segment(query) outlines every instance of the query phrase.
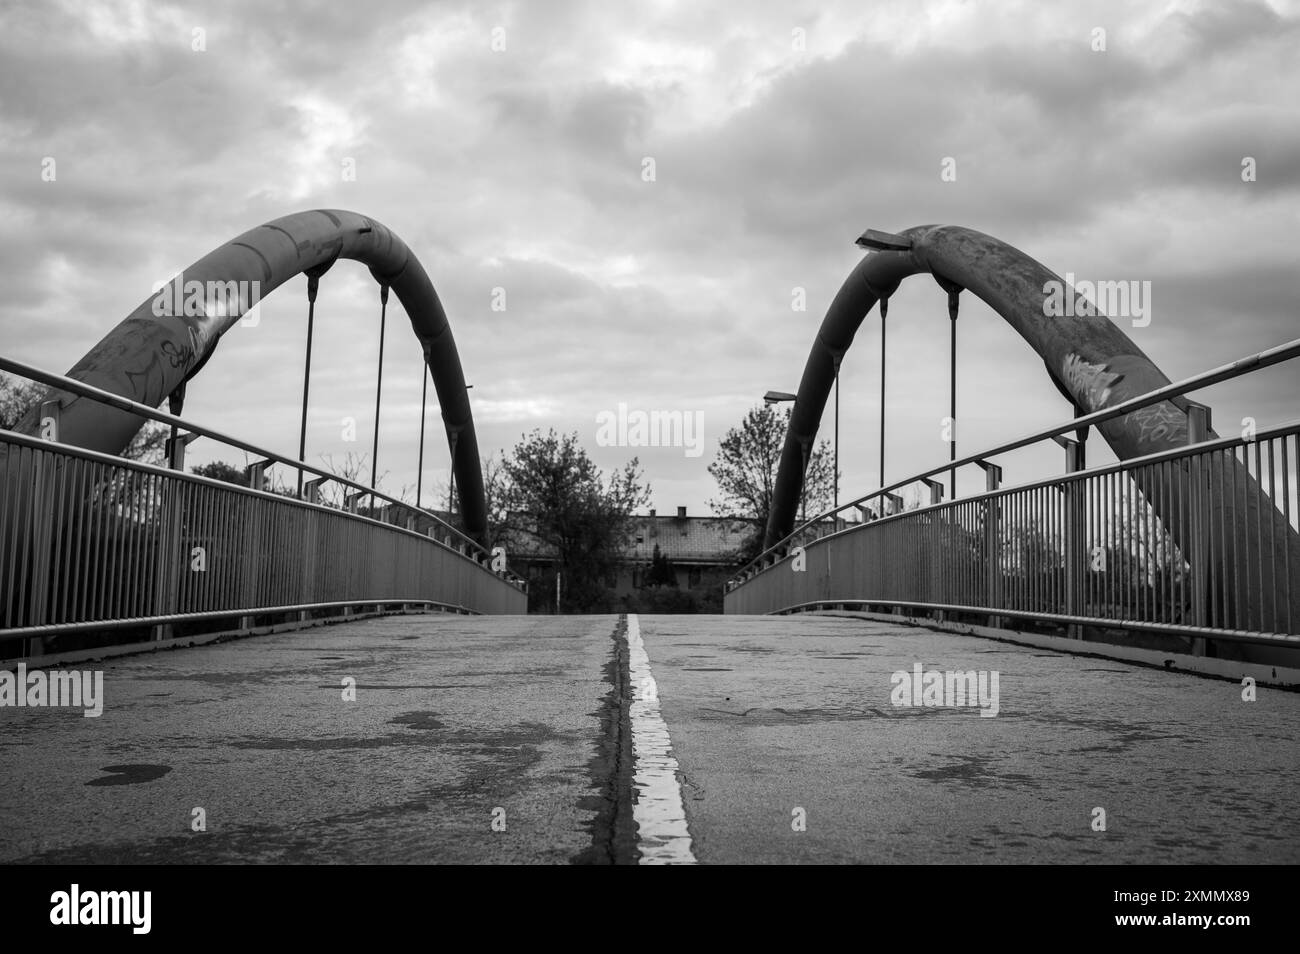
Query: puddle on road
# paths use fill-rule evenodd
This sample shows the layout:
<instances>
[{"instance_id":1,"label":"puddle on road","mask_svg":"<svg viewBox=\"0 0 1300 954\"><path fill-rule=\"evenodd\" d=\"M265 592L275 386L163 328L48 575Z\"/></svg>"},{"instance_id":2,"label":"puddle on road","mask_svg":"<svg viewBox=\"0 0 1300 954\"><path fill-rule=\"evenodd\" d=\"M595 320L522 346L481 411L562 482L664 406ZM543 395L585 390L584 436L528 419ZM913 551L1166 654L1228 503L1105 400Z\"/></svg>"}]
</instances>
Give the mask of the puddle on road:
<instances>
[{"instance_id":1,"label":"puddle on road","mask_svg":"<svg viewBox=\"0 0 1300 954\"><path fill-rule=\"evenodd\" d=\"M85 782L85 786L111 786L137 784L157 780L172 771L171 766L152 764L125 764L102 767L102 771L110 774Z\"/></svg>"},{"instance_id":2,"label":"puddle on road","mask_svg":"<svg viewBox=\"0 0 1300 954\"><path fill-rule=\"evenodd\" d=\"M435 730L445 728L444 724L437 719L437 713L430 711L414 711L398 715L388 720L388 724L395 725L402 725L412 729L421 730Z\"/></svg>"}]
</instances>

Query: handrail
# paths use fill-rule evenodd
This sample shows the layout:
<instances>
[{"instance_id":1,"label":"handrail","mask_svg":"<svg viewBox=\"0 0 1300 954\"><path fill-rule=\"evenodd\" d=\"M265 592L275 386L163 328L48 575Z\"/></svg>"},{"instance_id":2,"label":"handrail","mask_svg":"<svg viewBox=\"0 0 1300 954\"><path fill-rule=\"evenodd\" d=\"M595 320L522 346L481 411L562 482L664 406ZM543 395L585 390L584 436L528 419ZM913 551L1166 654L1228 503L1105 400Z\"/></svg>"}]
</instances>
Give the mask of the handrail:
<instances>
[{"instance_id":1,"label":"handrail","mask_svg":"<svg viewBox=\"0 0 1300 954\"><path fill-rule=\"evenodd\" d=\"M954 461L950 461L871 492L806 520L771 546L765 549L728 580L729 588L748 576L752 568L765 562L770 555L785 548L787 543L802 532L866 501L882 497L898 489L969 464L986 462L989 458L1131 413L1135 411L1238 376L1300 356L1300 339L1294 339L1286 343L1189 377L1124 401L1112 407L1071 419L1068 423L1051 427Z\"/></svg>"},{"instance_id":2,"label":"handrail","mask_svg":"<svg viewBox=\"0 0 1300 954\"><path fill-rule=\"evenodd\" d=\"M90 398L118 409L186 430L227 445L259 456L330 480L341 485L385 500L392 504L427 516L449 532L486 556L491 556L485 547L429 510L402 501L321 468L284 456L215 430L149 407L129 399L64 376L0 355L0 369L58 389Z\"/></svg>"},{"instance_id":3,"label":"handrail","mask_svg":"<svg viewBox=\"0 0 1300 954\"><path fill-rule=\"evenodd\" d=\"M1232 449L1245 443L1259 442L1300 432L1300 418L1258 429L1252 442L1238 436L1222 437L1192 445L1172 448L1079 471L1035 479L1027 483L983 491L958 499L924 505L912 510L882 516L869 522L873 527L952 507L959 504L977 503L1017 493L1089 479L1134 468L1160 463L1207 452ZM817 537L808 545L819 544L835 537L860 529L866 523L845 521L843 527ZM746 581L752 562L741 572L727 581L728 586ZM797 534L797 530L783 540L787 541ZM802 525L800 529L810 526L812 522Z\"/></svg>"}]
</instances>

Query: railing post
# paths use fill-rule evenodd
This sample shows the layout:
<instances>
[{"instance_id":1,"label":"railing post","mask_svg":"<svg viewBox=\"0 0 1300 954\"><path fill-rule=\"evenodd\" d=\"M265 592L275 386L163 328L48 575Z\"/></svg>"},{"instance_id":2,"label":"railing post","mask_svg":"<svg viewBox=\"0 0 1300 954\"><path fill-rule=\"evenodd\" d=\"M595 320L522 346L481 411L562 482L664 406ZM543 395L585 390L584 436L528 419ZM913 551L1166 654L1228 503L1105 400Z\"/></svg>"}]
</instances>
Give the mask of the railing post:
<instances>
[{"instance_id":1,"label":"railing post","mask_svg":"<svg viewBox=\"0 0 1300 954\"><path fill-rule=\"evenodd\" d=\"M936 505L942 502L943 498L943 484L931 478L925 478L923 481L929 489L930 493L930 505Z\"/></svg>"},{"instance_id":2,"label":"railing post","mask_svg":"<svg viewBox=\"0 0 1300 954\"><path fill-rule=\"evenodd\" d=\"M250 611L258 606L258 589L262 577L261 570L262 559L261 544L262 512L269 511L263 499L255 497L244 497L246 519L240 533L242 566L241 597L242 608ZM256 615L249 613L241 616L239 625L242 630L252 630ZM261 483L260 470L256 475L259 487ZM250 479L254 472L250 467Z\"/></svg>"},{"instance_id":3,"label":"railing post","mask_svg":"<svg viewBox=\"0 0 1300 954\"><path fill-rule=\"evenodd\" d=\"M985 557L985 604L992 608L1001 608L1001 591L1000 498L990 497L983 503L983 527L984 535L983 546ZM986 491L991 493L1000 489L1003 473L1001 466L983 460L976 462L984 470L986 478ZM1003 618L995 613L988 616L988 625L993 628L1001 628Z\"/></svg>"},{"instance_id":4,"label":"railing post","mask_svg":"<svg viewBox=\"0 0 1300 954\"><path fill-rule=\"evenodd\" d=\"M317 555L320 548L319 537L323 520L330 519L324 513L311 509L296 508L297 514L303 521L302 577L299 592L299 602L307 604L325 601L327 596L318 592L316 576L318 563ZM322 487L331 477L325 476L303 483L302 488L302 498L309 503L322 504ZM306 622L310 617L310 610L300 610L297 615L300 622ZM357 495L345 495L345 507L352 498Z\"/></svg>"},{"instance_id":5,"label":"railing post","mask_svg":"<svg viewBox=\"0 0 1300 954\"><path fill-rule=\"evenodd\" d=\"M934 514L926 521L917 520L915 532L921 532L927 527L931 535L928 546L922 552L929 551L929 572L924 591L931 602L949 602L943 563L946 554L938 528L939 514ZM943 499L943 484L931 478L924 478L922 482L928 487L931 506L940 504ZM944 621L946 614L944 610L933 611L933 617L939 621Z\"/></svg>"},{"instance_id":6,"label":"railing post","mask_svg":"<svg viewBox=\"0 0 1300 954\"><path fill-rule=\"evenodd\" d=\"M275 462L268 459L263 459L252 462L247 469L248 477L248 485L251 489L260 490L265 490L265 472L266 468Z\"/></svg>"},{"instance_id":7,"label":"railing post","mask_svg":"<svg viewBox=\"0 0 1300 954\"><path fill-rule=\"evenodd\" d=\"M53 476L61 467L52 454L47 466L42 451L32 451L32 569L29 620L30 625L41 625L49 621L48 614L52 552L55 496ZM61 407L58 401L44 401L40 408L40 434L43 439L56 443L59 439ZM26 655L35 656L44 654L44 639L37 637L26 641Z\"/></svg>"},{"instance_id":8,"label":"railing post","mask_svg":"<svg viewBox=\"0 0 1300 954\"><path fill-rule=\"evenodd\" d=\"M1083 486L1079 480L1069 480L1062 483L1064 517L1065 583L1065 610L1067 615L1082 615L1083 573L1087 564ZM1079 473L1083 467L1083 445L1078 441L1061 436L1052 438L1064 448L1066 456L1066 474ZM1083 639L1082 625L1071 623L1066 625L1069 638Z\"/></svg>"},{"instance_id":9,"label":"railing post","mask_svg":"<svg viewBox=\"0 0 1300 954\"><path fill-rule=\"evenodd\" d=\"M1208 602L1209 594L1208 577L1210 549L1208 545L1210 496L1207 485L1209 473L1203 458L1200 454L1188 457L1190 494L1189 507L1191 524L1189 554L1192 624L1200 628L1208 625ZM1188 430L1188 444L1193 445L1207 441L1211 427L1211 412L1208 406L1187 400ZM1191 647L1193 656L1204 656L1206 652L1206 638L1194 636Z\"/></svg>"},{"instance_id":10,"label":"railing post","mask_svg":"<svg viewBox=\"0 0 1300 954\"><path fill-rule=\"evenodd\" d=\"M261 499L248 497L247 508L248 520L243 528L242 542L243 577L241 587L243 608L251 610L257 607L262 564L261 529L263 523L261 516L262 511L270 512ZM247 468L249 488L260 491L265 489L265 472L267 467L275 463L272 459L263 458L252 462ZM239 625L241 630L251 630L255 622L255 614L250 613L241 616Z\"/></svg>"},{"instance_id":11,"label":"railing post","mask_svg":"<svg viewBox=\"0 0 1300 954\"><path fill-rule=\"evenodd\" d=\"M185 555L181 553L183 484L168 477L162 489L162 532L159 545L156 569L156 616L174 615L178 610L180 568L185 565ZM166 441L165 450L169 469L183 473L186 449L189 443L201 436L193 433L174 434ZM161 623L152 627L151 640L158 641L170 638L173 632L173 623Z\"/></svg>"},{"instance_id":12,"label":"railing post","mask_svg":"<svg viewBox=\"0 0 1300 954\"><path fill-rule=\"evenodd\" d=\"M306 482L303 487L303 499L307 502L314 504L321 504L321 491L322 485L330 478L326 477L322 477Z\"/></svg>"}]
</instances>

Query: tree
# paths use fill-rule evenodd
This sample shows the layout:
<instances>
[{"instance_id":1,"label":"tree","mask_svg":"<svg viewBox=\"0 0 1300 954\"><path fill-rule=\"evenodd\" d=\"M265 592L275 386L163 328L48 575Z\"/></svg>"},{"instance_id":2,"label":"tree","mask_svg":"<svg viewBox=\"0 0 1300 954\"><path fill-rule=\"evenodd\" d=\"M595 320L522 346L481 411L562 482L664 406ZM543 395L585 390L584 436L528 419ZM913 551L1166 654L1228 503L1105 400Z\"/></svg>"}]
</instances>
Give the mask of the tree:
<instances>
[{"instance_id":1,"label":"tree","mask_svg":"<svg viewBox=\"0 0 1300 954\"><path fill-rule=\"evenodd\" d=\"M645 585L653 587L664 586L677 587L677 579L673 565L662 553L657 542L654 547L651 564L645 578Z\"/></svg>"},{"instance_id":2,"label":"tree","mask_svg":"<svg viewBox=\"0 0 1300 954\"><path fill-rule=\"evenodd\" d=\"M232 465L222 461L214 461L207 464L197 466L192 468L192 472L196 475L240 485L247 486L247 469L242 470Z\"/></svg>"},{"instance_id":3,"label":"tree","mask_svg":"<svg viewBox=\"0 0 1300 954\"><path fill-rule=\"evenodd\" d=\"M738 562L747 562L761 552L763 537L771 508L779 463L792 410L788 407L779 413L770 405L760 405L749 410L739 427L728 430L721 441L718 455L707 469L717 482L721 498L707 502L717 516L754 520L754 527L737 554ZM832 507L834 489L833 458L828 441L822 439L812 451L806 469L804 512L811 517Z\"/></svg>"},{"instance_id":4,"label":"tree","mask_svg":"<svg viewBox=\"0 0 1300 954\"><path fill-rule=\"evenodd\" d=\"M365 485L370 475L369 454L348 451L342 463L336 462L332 454L322 454L319 458L329 473L355 483ZM354 492L352 488L328 479L320 488L321 503L340 509L344 506L346 496ZM375 490L383 490L383 481L389 472L385 471L376 478ZM308 473L304 475L305 480L315 479Z\"/></svg>"},{"instance_id":5,"label":"tree","mask_svg":"<svg viewBox=\"0 0 1300 954\"><path fill-rule=\"evenodd\" d=\"M506 523L497 530L529 535L556 551L557 570L562 576L562 609L581 612L592 609L606 602L604 579L609 567L622 558L623 550L634 528L632 513L649 502L650 485L642 485L638 459L634 458L621 469L605 476L578 443L577 434L557 435L553 429L544 435L536 429L517 444L510 455L503 458L493 483L492 511Z\"/></svg>"},{"instance_id":6,"label":"tree","mask_svg":"<svg viewBox=\"0 0 1300 954\"><path fill-rule=\"evenodd\" d=\"M245 487L250 486L250 468L246 466L241 468L223 461L214 461L207 464L197 466L192 468L192 474L218 480ZM262 489L269 491L279 491L273 485L270 475L264 472L262 479Z\"/></svg>"},{"instance_id":7,"label":"tree","mask_svg":"<svg viewBox=\"0 0 1300 954\"><path fill-rule=\"evenodd\" d=\"M26 413L40 401L48 391L45 386L8 375L0 373L0 429L13 431Z\"/></svg>"},{"instance_id":8,"label":"tree","mask_svg":"<svg viewBox=\"0 0 1300 954\"><path fill-rule=\"evenodd\" d=\"M50 389L40 384L0 373L0 429L15 430L26 415L44 400ZM155 465L162 464L166 458L165 444L169 433L168 429L158 422L146 422L119 456L127 459Z\"/></svg>"}]
</instances>

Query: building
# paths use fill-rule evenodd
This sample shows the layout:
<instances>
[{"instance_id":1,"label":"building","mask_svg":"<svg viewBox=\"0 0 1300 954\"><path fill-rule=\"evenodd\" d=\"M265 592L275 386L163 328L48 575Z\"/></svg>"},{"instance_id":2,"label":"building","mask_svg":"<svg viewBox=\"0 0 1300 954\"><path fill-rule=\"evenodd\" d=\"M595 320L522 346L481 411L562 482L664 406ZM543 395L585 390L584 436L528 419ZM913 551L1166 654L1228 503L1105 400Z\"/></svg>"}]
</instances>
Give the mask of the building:
<instances>
[{"instance_id":1,"label":"building","mask_svg":"<svg viewBox=\"0 0 1300 954\"><path fill-rule=\"evenodd\" d=\"M633 517L634 529L618 562L608 568L605 581L614 603L611 609L661 608L666 611L720 611L724 583L738 568L738 554L755 525L751 519L688 516L686 507L678 507L675 515L660 515L655 511ZM554 606L555 550L524 533L515 532L506 546L510 569L530 581L531 606L537 610ZM670 567L677 586L651 586L650 572L656 548ZM675 589L677 594L655 594L646 591Z\"/></svg>"}]
</instances>

